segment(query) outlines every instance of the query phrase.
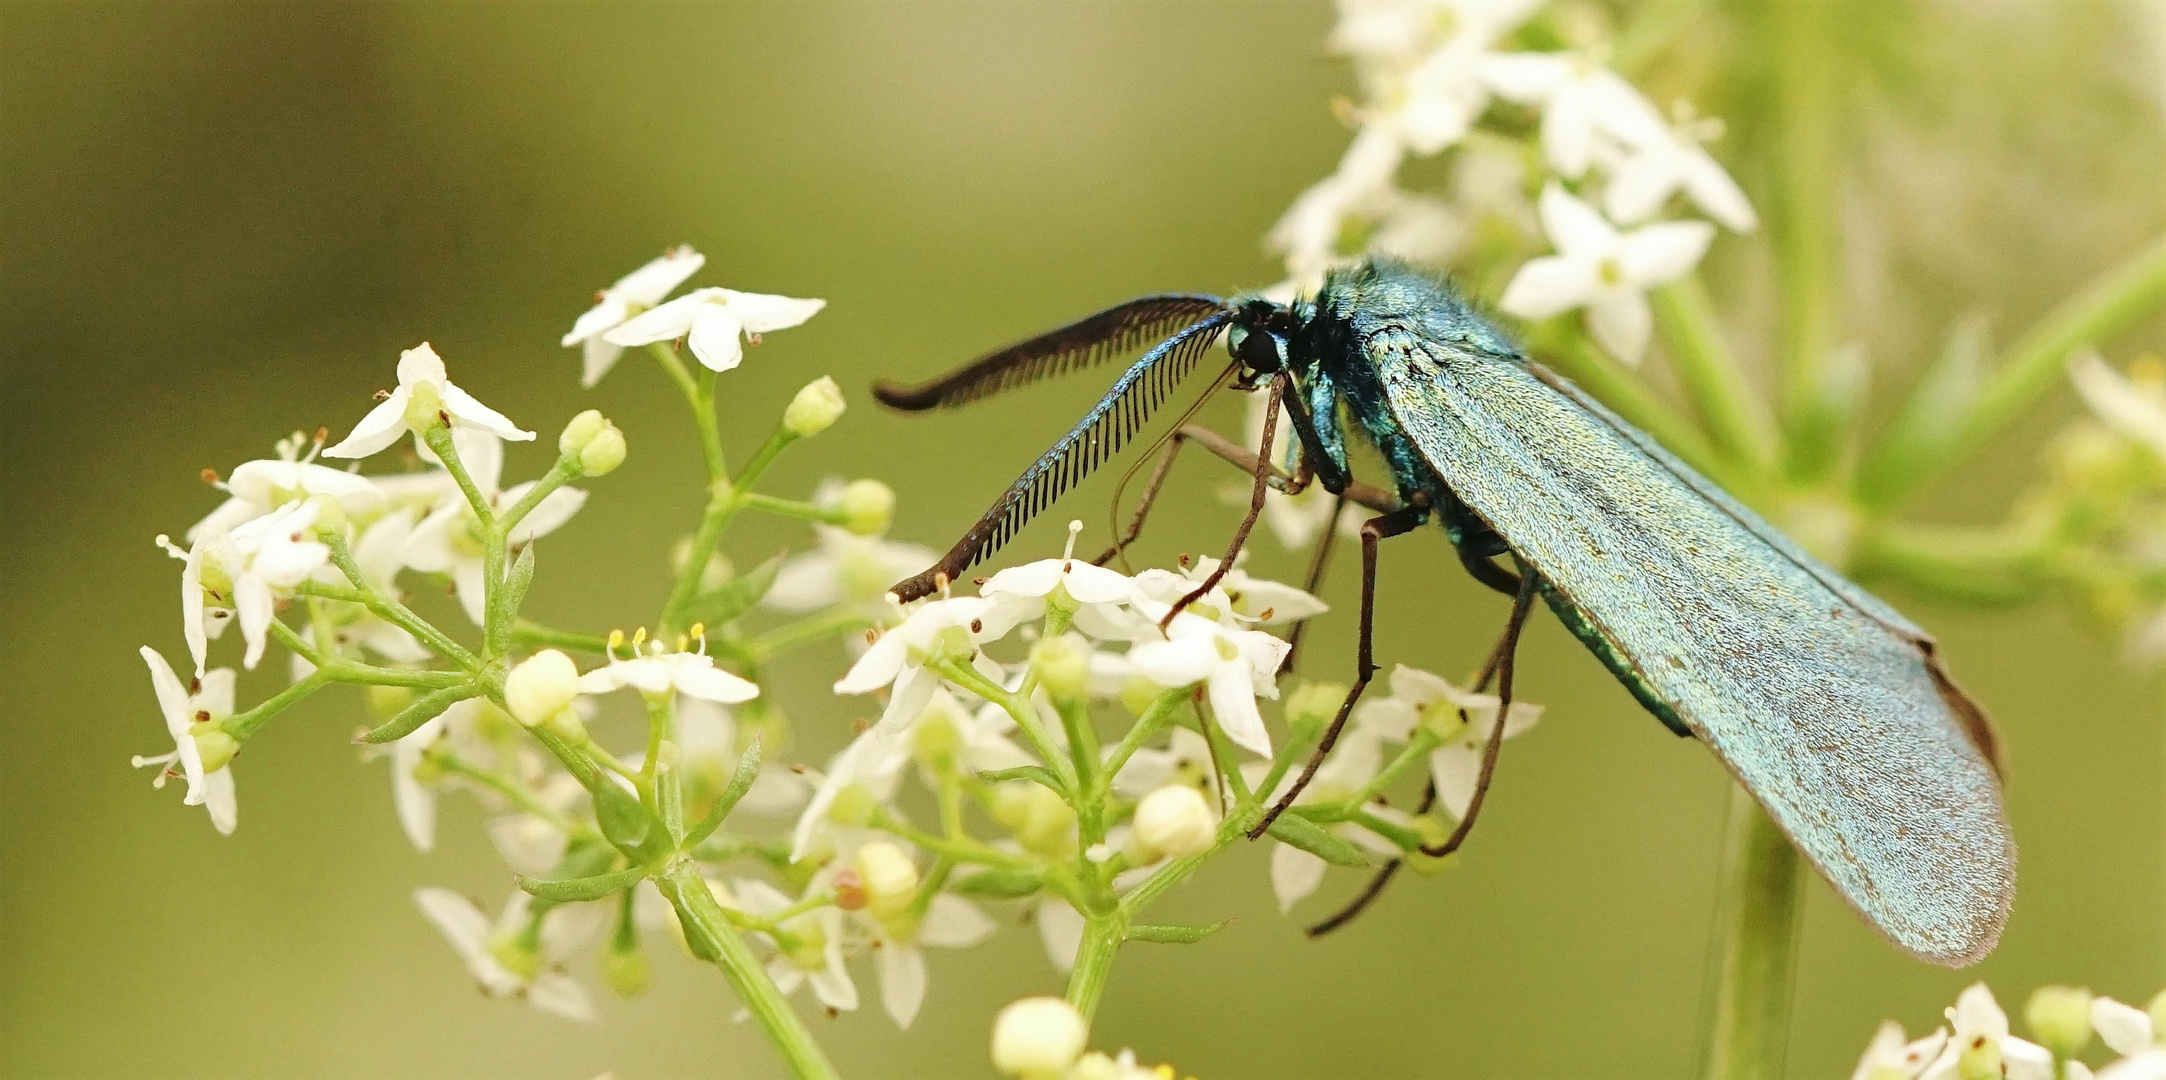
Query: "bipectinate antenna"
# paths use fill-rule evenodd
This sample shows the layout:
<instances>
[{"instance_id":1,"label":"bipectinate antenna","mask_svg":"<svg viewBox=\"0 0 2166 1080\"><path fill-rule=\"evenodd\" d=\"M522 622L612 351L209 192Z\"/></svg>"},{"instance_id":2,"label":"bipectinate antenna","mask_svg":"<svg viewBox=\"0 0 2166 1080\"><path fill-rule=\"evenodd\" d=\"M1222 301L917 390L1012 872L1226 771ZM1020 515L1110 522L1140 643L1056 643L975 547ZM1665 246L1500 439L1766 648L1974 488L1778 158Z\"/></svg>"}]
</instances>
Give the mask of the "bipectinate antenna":
<instances>
[{"instance_id":1,"label":"bipectinate antenna","mask_svg":"<svg viewBox=\"0 0 2166 1080\"><path fill-rule=\"evenodd\" d=\"M957 406L1036 381L1102 363L1148 341L1164 338L1187 326L1226 311L1226 301L1210 295L1164 294L1138 298L989 354L931 382L913 388L889 382L876 383L872 392L880 403L904 412Z\"/></svg>"}]
</instances>

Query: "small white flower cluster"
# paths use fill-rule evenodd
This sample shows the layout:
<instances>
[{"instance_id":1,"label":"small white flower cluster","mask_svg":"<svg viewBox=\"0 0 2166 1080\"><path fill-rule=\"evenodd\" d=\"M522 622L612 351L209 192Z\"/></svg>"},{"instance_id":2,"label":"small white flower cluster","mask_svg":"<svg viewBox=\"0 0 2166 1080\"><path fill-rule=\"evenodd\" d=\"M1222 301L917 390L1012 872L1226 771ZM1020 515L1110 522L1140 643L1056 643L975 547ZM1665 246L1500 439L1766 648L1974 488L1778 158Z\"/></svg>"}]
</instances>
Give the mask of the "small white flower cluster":
<instances>
[{"instance_id":1,"label":"small white flower cluster","mask_svg":"<svg viewBox=\"0 0 2166 1080\"><path fill-rule=\"evenodd\" d=\"M2166 367L2157 356L2140 356L2121 371L2111 366L2094 350L2085 348L2072 355L2066 364L2071 383L2089 410L2089 417L2072 424L2051 442L2046 455L2049 473L2038 489L2019 502L2011 533L2033 549L2040 566L2063 560L2085 570L2063 577L2087 602L2084 606L2125 636L2128 658L2150 666L2166 658L2166 588L2160 584L2166 559L2166 455Z\"/></svg>"},{"instance_id":2,"label":"small white flower cluster","mask_svg":"<svg viewBox=\"0 0 2166 1080\"><path fill-rule=\"evenodd\" d=\"M1357 131L1337 170L1301 195L1271 233L1271 244L1286 257L1288 294L1313 290L1327 270L1345 260L1341 245L1360 232L1369 252L1443 266L1462 254L1479 216L1489 214L1524 229L1523 189L1540 187L1536 218L1556 252L1527 261L1505 289L1498 306L1510 314L1538 320L1583 307L1594 340L1627 365L1640 361L1653 331L1646 289L1678 278L1699 262L1715 233L1707 221L1650 221L1680 193L1704 214L1736 231L1752 231L1758 220L1740 188L1701 146L1720 126L1697 120L1673 125L1632 85L1602 63L1603 45L1590 40L1573 52L1512 51L1516 31L1541 16L1541 0L1342 0L1333 46L1354 61L1363 98L1347 112ZM1460 189L1455 202L1407 192L1396 184L1402 162L1460 148ZM1491 106L1497 100L1538 114L1539 160L1549 177L1537 186L1513 179L1527 158L1514 144L1525 141L1518 115Z\"/></svg>"},{"instance_id":3,"label":"small white flower cluster","mask_svg":"<svg viewBox=\"0 0 2166 1080\"><path fill-rule=\"evenodd\" d=\"M1853 1080L2099 1080L2161 1080L2166 1077L2166 991L2155 997L2144 1010L2073 987L2044 987L2032 994L2024 1014L2035 1043L2012 1035L2009 1020L1986 985L1980 982L1965 990L1946 1012L1947 1024L1918 1039L1908 1040L1901 1025L1891 1020L1881 1025L1853 1073ZM2115 1059L2095 1068L2079 1058L2089 1047L2094 1036Z\"/></svg>"},{"instance_id":4,"label":"small white flower cluster","mask_svg":"<svg viewBox=\"0 0 2166 1080\"><path fill-rule=\"evenodd\" d=\"M1086 1052L1090 1024L1068 1001L1045 996L1020 999L1003 1008L996 1018L991 1041L991 1058L998 1073L1028 1080L1174 1080L1178 1074L1170 1065L1140 1066L1131 1050L1123 1050L1115 1057L1096 1051Z\"/></svg>"}]
</instances>

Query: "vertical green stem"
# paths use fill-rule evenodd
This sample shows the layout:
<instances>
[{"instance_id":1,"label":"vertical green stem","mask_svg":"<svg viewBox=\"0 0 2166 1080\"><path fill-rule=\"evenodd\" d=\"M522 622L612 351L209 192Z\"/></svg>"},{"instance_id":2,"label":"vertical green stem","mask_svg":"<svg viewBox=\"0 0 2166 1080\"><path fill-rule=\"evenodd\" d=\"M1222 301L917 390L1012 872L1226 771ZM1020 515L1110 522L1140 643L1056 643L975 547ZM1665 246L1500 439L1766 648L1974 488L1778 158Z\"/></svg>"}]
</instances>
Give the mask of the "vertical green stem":
<instances>
[{"instance_id":1,"label":"vertical green stem","mask_svg":"<svg viewBox=\"0 0 2166 1080\"><path fill-rule=\"evenodd\" d=\"M1802 907L1801 860L1787 837L1743 787L1732 785L1717 913L1718 954L1704 1073L1707 1080L1770 1080L1782 1074L1789 1024L1792 980Z\"/></svg>"},{"instance_id":2,"label":"vertical green stem","mask_svg":"<svg viewBox=\"0 0 2166 1080\"><path fill-rule=\"evenodd\" d=\"M1838 241L1836 207L1839 185L1837 71L1840 58L1829 46L1829 19L1837 17L1834 4L1769 0L1762 7L1767 43L1774 56L1777 129L1772 160L1770 234L1777 258L1783 407L1791 476L1807 481L1820 480L1837 461L1839 418L1831 416L1831 369L1836 328L1833 288Z\"/></svg>"},{"instance_id":3,"label":"vertical green stem","mask_svg":"<svg viewBox=\"0 0 2166 1080\"><path fill-rule=\"evenodd\" d=\"M1670 361L1717 450L1756 468L1763 468L1775 459L1776 429L1772 418L1745 376L1743 366L1730 349L1715 316L1714 304L1697 273L1653 291L1650 296Z\"/></svg>"},{"instance_id":4,"label":"vertical green stem","mask_svg":"<svg viewBox=\"0 0 2166 1080\"><path fill-rule=\"evenodd\" d=\"M831 1080L837 1075L796 1012L768 976L748 944L733 926L689 859L678 858L654 880L680 917L691 952L718 965L751 1015L784 1059L789 1075L798 1080Z\"/></svg>"},{"instance_id":5,"label":"vertical green stem","mask_svg":"<svg viewBox=\"0 0 2166 1080\"><path fill-rule=\"evenodd\" d=\"M1115 954L1125 934L1124 918L1117 911L1105 914L1094 914L1087 917L1083 937L1069 982L1066 998L1088 1021L1093 1017L1107 981Z\"/></svg>"}]
</instances>

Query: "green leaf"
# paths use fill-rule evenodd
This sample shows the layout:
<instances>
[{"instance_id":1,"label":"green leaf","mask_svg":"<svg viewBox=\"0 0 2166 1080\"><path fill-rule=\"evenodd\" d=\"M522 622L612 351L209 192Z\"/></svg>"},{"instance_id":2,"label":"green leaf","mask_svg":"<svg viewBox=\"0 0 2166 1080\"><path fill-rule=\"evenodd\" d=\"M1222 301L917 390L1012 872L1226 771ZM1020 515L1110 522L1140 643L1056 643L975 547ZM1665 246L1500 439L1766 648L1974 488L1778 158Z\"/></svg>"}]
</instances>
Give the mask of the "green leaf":
<instances>
[{"instance_id":1,"label":"green leaf","mask_svg":"<svg viewBox=\"0 0 2166 1080\"><path fill-rule=\"evenodd\" d=\"M1037 871L1018 868L989 868L970 875L951 880L950 890L958 894L996 899L1011 899L1031 896L1040 891L1044 884L1042 875Z\"/></svg>"},{"instance_id":2,"label":"green leaf","mask_svg":"<svg viewBox=\"0 0 2166 1080\"><path fill-rule=\"evenodd\" d=\"M718 587L696 596L686 608L685 623L697 622L720 627L739 618L761 600L772 586L786 553L780 553Z\"/></svg>"},{"instance_id":3,"label":"green leaf","mask_svg":"<svg viewBox=\"0 0 2166 1080\"><path fill-rule=\"evenodd\" d=\"M989 783L1000 783L1013 780L1026 780L1037 783L1065 796L1065 790L1061 785L1057 777L1044 767L1036 765L1027 765L1010 768L978 772L979 778Z\"/></svg>"},{"instance_id":4,"label":"green leaf","mask_svg":"<svg viewBox=\"0 0 2166 1080\"><path fill-rule=\"evenodd\" d=\"M408 735L441 714L453 703L480 695L480 691L469 684L463 683L434 691L416 700L389 720L363 734L358 741L368 744L382 744L395 741Z\"/></svg>"},{"instance_id":5,"label":"green leaf","mask_svg":"<svg viewBox=\"0 0 2166 1080\"><path fill-rule=\"evenodd\" d=\"M563 880L544 880L518 875L515 879L520 888L536 897L561 903L595 901L611 896L638 883L648 875L647 867L636 865L619 871L588 877Z\"/></svg>"},{"instance_id":6,"label":"green leaf","mask_svg":"<svg viewBox=\"0 0 2166 1080\"><path fill-rule=\"evenodd\" d=\"M650 849L656 838L664 834L660 824L646 807L605 774L590 790L595 806L597 822L604 837L619 849L638 858L658 854Z\"/></svg>"},{"instance_id":7,"label":"green leaf","mask_svg":"<svg viewBox=\"0 0 2166 1080\"><path fill-rule=\"evenodd\" d=\"M1279 841L1319 857L1334 865L1350 867L1366 867L1370 863L1359 848L1312 821L1295 813L1286 813L1279 816L1268 829L1268 834Z\"/></svg>"},{"instance_id":8,"label":"green leaf","mask_svg":"<svg viewBox=\"0 0 2166 1080\"><path fill-rule=\"evenodd\" d=\"M746 795L758 776L762 750L760 739L756 736L743 754L730 782L718 796L705 818L686 834L681 847L690 848L700 843L718 829L740 800Z\"/></svg>"},{"instance_id":9,"label":"green leaf","mask_svg":"<svg viewBox=\"0 0 2166 1080\"><path fill-rule=\"evenodd\" d=\"M1168 944L1194 944L1199 942L1229 925L1231 919L1206 926L1164 925L1135 925L1130 927L1126 935L1128 940Z\"/></svg>"}]
</instances>

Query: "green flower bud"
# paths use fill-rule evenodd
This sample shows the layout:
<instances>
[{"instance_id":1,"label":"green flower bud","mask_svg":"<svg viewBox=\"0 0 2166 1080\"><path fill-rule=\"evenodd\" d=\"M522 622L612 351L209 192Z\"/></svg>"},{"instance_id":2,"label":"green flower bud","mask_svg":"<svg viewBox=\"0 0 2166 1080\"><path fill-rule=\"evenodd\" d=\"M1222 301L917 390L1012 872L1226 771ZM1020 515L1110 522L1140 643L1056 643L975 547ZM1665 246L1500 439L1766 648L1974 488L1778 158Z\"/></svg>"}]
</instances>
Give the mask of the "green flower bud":
<instances>
[{"instance_id":1,"label":"green flower bud","mask_svg":"<svg viewBox=\"0 0 2166 1080\"><path fill-rule=\"evenodd\" d=\"M547 717L542 726L551 733L570 745L579 746L586 744L590 737L583 720L575 710L565 707Z\"/></svg>"},{"instance_id":2,"label":"green flower bud","mask_svg":"<svg viewBox=\"0 0 2166 1080\"><path fill-rule=\"evenodd\" d=\"M841 524L847 531L858 535L874 535L885 532L891 524L895 498L893 491L886 485L876 480L862 479L847 483L837 503L843 518Z\"/></svg>"},{"instance_id":3,"label":"green flower bud","mask_svg":"<svg viewBox=\"0 0 2166 1080\"><path fill-rule=\"evenodd\" d=\"M604 953L601 964L604 981L618 995L625 998L637 997L648 987L651 976L651 965L644 951L635 944L621 950L613 941L612 946Z\"/></svg>"},{"instance_id":4,"label":"green flower bud","mask_svg":"<svg viewBox=\"0 0 2166 1080\"><path fill-rule=\"evenodd\" d=\"M1141 717L1166 689L1141 676L1134 676L1124 682L1119 689L1119 701L1131 715Z\"/></svg>"},{"instance_id":5,"label":"green flower bud","mask_svg":"<svg viewBox=\"0 0 2166 1080\"><path fill-rule=\"evenodd\" d=\"M1005 1075L1032 1078L1058 1076L1066 1072L1082 1053L1088 1037L1088 1025L1076 1008L1058 997L1031 997L1014 1002L998 1013L992 1037L991 1056L996 1070Z\"/></svg>"},{"instance_id":6,"label":"green flower bud","mask_svg":"<svg viewBox=\"0 0 2166 1080\"><path fill-rule=\"evenodd\" d=\"M1217 817L1199 789L1180 784L1171 784L1151 792L1136 807L1133 824L1133 834L1137 842L1148 851L1175 858L1183 858L1210 850L1216 838Z\"/></svg>"},{"instance_id":7,"label":"green flower bud","mask_svg":"<svg viewBox=\"0 0 2166 1080\"><path fill-rule=\"evenodd\" d=\"M560 454L575 459L583 475L591 477L603 475L620 466L626 455L626 444L621 431L598 411L589 409L575 416L562 431L559 440Z\"/></svg>"},{"instance_id":8,"label":"green flower bud","mask_svg":"<svg viewBox=\"0 0 2166 1080\"><path fill-rule=\"evenodd\" d=\"M1032 852L1050 857L1065 857L1073 851L1075 818L1072 808L1051 790L1030 781L1010 781L995 788L992 817L1015 835L1016 839Z\"/></svg>"},{"instance_id":9,"label":"green flower bud","mask_svg":"<svg viewBox=\"0 0 2166 1080\"><path fill-rule=\"evenodd\" d=\"M786 408L782 421L784 429L799 438L815 436L832 425L844 414L846 403L838 386L831 377L824 376L802 387Z\"/></svg>"},{"instance_id":10,"label":"green flower bud","mask_svg":"<svg viewBox=\"0 0 2166 1080\"><path fill-rule=\"evenodd\" d=\"M839 790L829 808L828 815L831 821L839 824L862 827L871 821L877 802L868 790L859 784L849 784Z\"/></svg>"},{"instance_id":11,"label":"green flower bud","mask_svg":"<svg viewBox=\"0 0 2166 1080\"><path fill-rule=\"evenodd\" d=\"M1470 725L1461 707L1448 700L1438 700L1420 707L1417 723L1422 727L1432 732L1442 742L1450 742L1462 736Z\"/></svg>"},{"instance_id":12,"label":"green flower bud","mask_svg":"<svg viewBox=\"0 0 2166 1080\"><path fill-rule=\"evenodd\" d=\"M2092 995L2088 990L2061 986L2045 986L2037 989L2030 997L2025 1008L2026 1023L2036 1040L2060 1058L2073 1057L2085 1047L2093 1034L2090 1015Z\"/></svg>"},{"instance_id":13,"label":"green flower bud","mask_svg":"<svg viewBox=\"0 0 2166 1080\"><path fill-rule=\"evenodd\" d=\"M414 382L408 389L409 399L404 414L404 420L409 430L417 434L422 433L442 425L442 404L438 392L432 383L423 380Z\"/></svg>"},{"instance_id":14,"label":"green flower bud","mask_svg":"<svg viewBox=\"0 0 2166 1080\"><path fill-rule=\"evenodd\" d=\"M1031 670L1037 675L1039 683L1056 701L1072 703L1081 701L1085 697L1090 668L1091 649L1080 636L1072 633L1040 640L1030 651Z\"/></svg>"},{"instance_id":15,"label":"green flower bud","mask_svg":"<svg viewBox=\"0 0 2166 1080\"><path fill-rule=\"evenodd\" d=\"M504 700L513 717L528 728L539 726L569 706L576 696L577 667L571 658L559 650L549 649L535 654L512 669L505 679Z\"/></svg>"},{"instance_id":16,"label":"green flower bud","mask_svg":"<svg viewBox=\"0 0 2166 1080\"><path fill-rule=\"evenodd\" d=\"M1349 688L1343 684L1303 682L1287 697L1284 716L1296 741L1305 741L1314 738L1335 716Z\"/></svg>"},{"instance_id":17,"label":"green flower bud","mask_svg":"<svg viewBox=\"0 0 2166 1080\"><path fill-rule=\"evenodd\" d=\"M536 940L533 935L520 928L493 935L487 944L488 951L505 969L523 979L530 980L539 972L541 963Z\"/></svg>"},{"instance_id":18,"label":"green flower bud","mask_svg":"<svg viewBox=\"0 0 2166 1080\"><path fill-rule=\"evenodd\" d=\"M379 684L371 684L366 687L365 698L370 714L381 720L387 720L397 715L410 705L416 696L414 691L409 687Z\"/></svg>"},{"instance_id":19,"label":"green flower bud","mask_svg":"<svg viewBox=\"0 0 2166 1080\"><path fill-rule=\"evenodd\" d=\"M190 725L189 731L196 743L203 770L206 774L217 771L229 764L239 749L239 742L231 735L225 731L217 720L200 720Z\"/></svg>"}]
</instances>

